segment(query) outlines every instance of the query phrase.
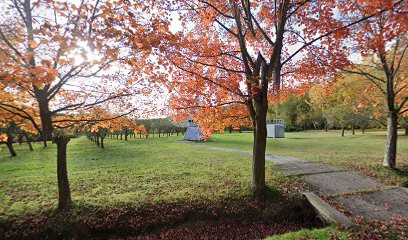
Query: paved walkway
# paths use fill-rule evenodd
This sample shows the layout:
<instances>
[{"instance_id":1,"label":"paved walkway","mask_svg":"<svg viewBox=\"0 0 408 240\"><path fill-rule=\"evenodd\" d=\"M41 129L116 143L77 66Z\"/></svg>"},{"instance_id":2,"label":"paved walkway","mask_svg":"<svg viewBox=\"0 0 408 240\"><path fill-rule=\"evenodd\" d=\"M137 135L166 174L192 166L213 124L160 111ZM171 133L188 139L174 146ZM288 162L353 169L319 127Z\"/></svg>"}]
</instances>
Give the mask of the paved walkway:
<instances>
[{"instance_id":1,"label":"paved walkway","mask_svg":"<svg viewBox=\"0 0 408 240\"><path fill-rule=\"evenodd\" d=\"M311 162L301 159L285 157L267 154L265 159L277 164L276 169L285 174L302 176L306 182L312 186L319 195L333 198L337 204L355 216L361 216L375 220L386 220L392 217L408 217L408 189L403 187L395 187L387 186L357 172L344 170L336 166L321 163ZM198 144L193 145L218 151L239 153L252 156L252 152L221 148Z\"/></svg>"}]
</instances>

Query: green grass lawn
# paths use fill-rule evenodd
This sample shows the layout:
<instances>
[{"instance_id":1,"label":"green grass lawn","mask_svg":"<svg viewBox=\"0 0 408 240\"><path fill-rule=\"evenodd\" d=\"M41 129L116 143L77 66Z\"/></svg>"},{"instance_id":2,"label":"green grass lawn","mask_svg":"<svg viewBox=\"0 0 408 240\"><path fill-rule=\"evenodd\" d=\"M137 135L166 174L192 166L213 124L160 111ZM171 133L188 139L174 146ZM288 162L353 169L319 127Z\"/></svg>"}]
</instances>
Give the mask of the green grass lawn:
<instances>
[{"instance_id":1,"label":"green grass lawn","mask_svg":"<svg viewBox=\"0 0 408 240\"><path fill-rule=\"evenodd\" d=\"M35 152L29 152L27 145L14 144L18 155L12 159L4 145L0 153L0 239L45 238L75 237L80 238L101 237L117 237L140 236L154 239L158 237L195 239L204 236L215 238L222 236L245 239L258 238L274 235L271 239L325 238L334 234L345 235L334 228L296 231L302 228L313 227L308 210L304 208L300 195L286 190L300 189L305 185L298 177L288 177L273 171L273 163L267 162L266 178L269 191L267 197L255 198L250 194L251 168L251 157L247 155L221 152L202 148L193 144L182 144L175 141L182 138L173 136L159 139L133 139L126 141L106 139L105 150L97 148L95 144L83 137L72 139L68 146L68 168L74 206L70 213L56 213L57 199L56 160L56 146L51 144L46 149L39 143L34 144ZM336 164L370 174L388 183L401 184L407 181L407 176L400 172L383 169L381 165L384 143L384 132L370 132L342 138L337 131L325 132L310 131L287 134L285 139L268 139L268 153ZM213 135L212 141L200 144L251 151L252 147L252 133L234 133ZM408 164L408 138L404 136L399 138L399 165L406 169ZM290 231L285 235L275 235Z\"/></svg>"},{"instance_id":2,"label":"green grass lawn","mask_svg":"<svg viewBox=\"0 0 408 240\"><path fill-rule=\"evenodd\" d=\"M385 139L385 132L381 131L369 131L364 134L358 132L353 136L350 132L346 132L346 137L341 137L339 131L332 130L328 132L321 131L293 132L285 133L287 138L281 139L267 139L267 153L291 157L301 158L312 161L315 161L338 165L345 168L359 171L376 178L381 181L391 185L402 185L407 186L408 182L408 136L400 135L398 141L398 155L397 164L401 171L395 170L390 170L382 167L382 162L384 153ZM203 143L203 144L227 148L244 150L248 151L252 150L253 137L252 133L235 133L227 134L214 134L211 141Z\"/></svg>"},{"instance_id":3,"label":"green grass lawn","mask_svg":"<svg viewBox=\"0 0 408 240\"><path fill-rule=\"evenodd\" d=\"M276 235L266 238L266 240L289 240L310 239L333 239L344 240L348 239L347 237L347 233L348 232L339 230L335 227L329 227L331 226L321 229L305 229L295 232L291 232L280 235Z\"/></svg>"},{"instance_id":4,"label":"green grass lawn","mask_svg":"<svg viewBox=\"0 0 408 240\"><path fill-rule=\"evenodd\" d=\"M74 207L69 216L56 214L57 198L56 163L56 146L50 143L48 148L43 148L39 142L34 145L35 152L28 152L28 145L15 145L18 157L11 158L5 145L0 153L0 239L2 233L11 238L8 232L30 236L35 231L42 236L69 236L73 232L78 232L80 238L89 234L131 234L150 233L154 235L161 226L175 226L196 221L222 221L226 229L219 229L220 233L237 229L234 234L251 234L248 229L261 226L267 222L275 222L275 225L269 224L249 236L264 237L271 234L284 232L310 226L310 222L304 220L307 216L306 210L304 215L298 213L303 205L298 194L290 194L281 189L292 189L302 184L299 178L287 177L272 171L272 163L267 164L267 183L269 187L269 195L265 198L253 198L249 189L251 178L251 158L247 155L218 152L175 142L169 138L141 139L133 139L125 141L107 139L103 150L84 137L72 139L68 146L68 168ZM196 234L203 235L207 228L200 227L181 228L181 232L198 228ZM260 222L256 226L252 226L253 222ZM229 225L236 227L228 229Z\"/></svg>"}]
</instances>

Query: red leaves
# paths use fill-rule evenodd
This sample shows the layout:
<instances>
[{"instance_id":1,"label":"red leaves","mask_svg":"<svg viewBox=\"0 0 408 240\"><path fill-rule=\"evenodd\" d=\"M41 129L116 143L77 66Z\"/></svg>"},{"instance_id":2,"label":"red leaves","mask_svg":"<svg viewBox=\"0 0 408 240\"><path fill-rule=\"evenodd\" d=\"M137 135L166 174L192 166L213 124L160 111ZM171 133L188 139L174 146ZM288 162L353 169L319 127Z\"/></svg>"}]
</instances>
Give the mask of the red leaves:
<instances>
[{"instance_id":1,"label":"red leaves","mask_svg":"<svg viewBox=\"0 0 408 240\"><path fill-rule=\"evenodd\" d=\"M356 226L349 229L350 233L347 236L348 238L353 240L368 239L372 240L395 239L406 239L408 236L408 218L394 218L387 221L370 221L360 217L355 218Z\"/></svg>"},{"instance_id":2,"label":"red leaves","mask_svg":"<svg viewBox=\"0 0 408 240\"><path fill-rule=\"evenodd\" d=\"M113 238L142 239L251 239L264 238L269 235L278 234L303 228L313 227L312 223L306 220L304 215L299 212L299 207L290 199L280 199L288 204L284 206L273 199L256 199L248 197L241 199L224 199L219 202L183 202L163 203L138 207L129 206L113 207L109 209L87 208L78 206L68 213L54 215L42 214L24 219L8 221L0 220L0 233L4 233L5 239L19 239L24 236L30 236L35 239L75 238L82 239L108 235Z\"/></svg>"},{"instance_id":3,"label":"red leaves","mask_svg":"<svg viewBox=\"0 0 408 240\"><path fill-rule=\"evenodd\" d=\"M35 49L38 45L38 43L34 41L30 41L28 44L29 47L33 49Z\"/></svg>"}]
</instances>

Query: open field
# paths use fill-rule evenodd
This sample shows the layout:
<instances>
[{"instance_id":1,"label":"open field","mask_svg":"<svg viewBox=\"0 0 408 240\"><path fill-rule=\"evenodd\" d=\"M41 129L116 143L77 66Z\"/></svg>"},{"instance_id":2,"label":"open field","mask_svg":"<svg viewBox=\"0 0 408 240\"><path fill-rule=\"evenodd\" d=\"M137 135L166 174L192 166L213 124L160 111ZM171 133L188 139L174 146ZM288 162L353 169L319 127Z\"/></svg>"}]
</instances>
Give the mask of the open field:
<instances>
[{"instance_id":1,"label":"open field","mask_svg":"<svg viewBox=\"0 0 408 240\"><path fill-rule=\"evenodd\" d=\"M314 226L310 209L305 208L299 196L294 190L303 188L304 184L299 178L285 176L273 171L273 163L267 162L266 177L269 188L268 196L254 199L249 190L251 175L251 158L247 155L215 151L177 142L181 137L172 136L152 139L132 139L125 141L106 139L104 151L84 137L72 139L68 146L68 167L74 206L70 213L55 213L57 203L56 152L54 144L44 149L40 143L34 144L35 152L29 152L26 145L15 145L18 156L12 159L4 146L0 154L0 238L36 238L64 236L81 238L98 237L108 237L160 238L195 239L203 236L247 239L251 238L294 239L309 237L324 239L334 234L346 240L347 232L340 231L333 227L315 230L297 230ZM381 166L384 132L371 132L340 138L338 131L324 132L309 131L287 134L285 139L268 139L267 153L330 163L368 173L387 183L404 184L407 180L406 172L385 170ZM200 144L251 151L252 145L252 133L214 134L212 141ZM399 140L399 164L406 171L408 163L408 138L402 135ZM286 232L290 232L285 235L275 235Z\"/></svg>"},{"instance_id":2,"label":"open field","mask_svg":"<svg viewBox=\"0 0 408 240\"><path fill-rule=\"evenodd\" d=\"M68 146L68 167L74 206L72 212L67 214L58 214L54 212L57 204L56 153L54 144L45 149L39 143L34 146L35 152L29 152L26 145L15 145L18 157L10 158L5 147L0 153L0 237L16 238L37 236L41 237L71 236L74 231L76 237L110 235L133 235L144 234L155 237L164 234L169 237L186 238L208 234L228 234L244 238L262 237L312 226L308 209L302 213L303 204L297 194L289 194L281 189L297 189L303 186L299 179L287 177L271 171L272 164L267 164L267 183L270 188L268 196L261 198L252 198L249 189L251 177L251 160L249 156L231 153L220 153L185 144L181 144L167 138L143 139L132 139L127 142L107 139L104 151L98 148L84 137L72 139Z\"/></svg>"},{"instance_id":3,"label":"open field","mask_svg":"<svg viewBox=\"0 0 408 240\"><path fill-rule=\"evenodd\" d=\"M382 167L382 161L384 153L385 139L385 132L381 131L369 131L364 134L356 131L356 135L351 135L351 132L346 132L346 137L341 137L339 131L332 130L328 132L321 131L293 132L285 133L287 138L281 139L267 139L267 153L291 157L302 158L307 160L327 163L340 166L347 169L356 170L364 173L390 185L400 185L407 186L408 182L408 136L404 136L400 134L398 141L398 148L397 165L400 170L390 170ZM252 151L253 133L235 133L229 134L214 134L212 140L203 144L219 147Z\"/></svg>"}]
</instances>

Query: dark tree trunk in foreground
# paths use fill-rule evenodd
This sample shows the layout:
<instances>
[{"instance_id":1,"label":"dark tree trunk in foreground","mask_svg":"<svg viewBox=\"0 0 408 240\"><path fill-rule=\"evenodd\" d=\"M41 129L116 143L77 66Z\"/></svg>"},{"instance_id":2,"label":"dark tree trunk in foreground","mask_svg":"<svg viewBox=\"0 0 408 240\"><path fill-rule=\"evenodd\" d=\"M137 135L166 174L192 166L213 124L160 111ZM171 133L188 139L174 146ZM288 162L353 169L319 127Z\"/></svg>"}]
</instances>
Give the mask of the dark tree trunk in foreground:
<instances>
[{"instance_id":1,"label":"dark tree trunk in foreground","mask_svg":"<svg viewBox=\"0 0 408 240\"><path fill-rule=\"evenodd\" d=\"M408 136L408 127L406 127L405 130L405 135Z\"/></svg>"},{"instance_id":2,"label":"dark tree trunk in foreground","mask_svg":"<svg viewBox=\"0 0 408 240\"><path fill-rule=\"evenodd\" d=\"M352 125L352 135L355 135L355 127L356 126Z\"/></svg>"},{"instance_id":3,"label":"dark tree trunk in foreground","mask_svg":"<svg viewBox=\"0 0 408 240\"><path fill-rule=\"evenodd\" d=\"M387 131L386 142L385 153L384 157L383 166L394 168L396 167L397 144L398 133L397 132L398 117L398 113L394 111L389 111L387 115Z\"/></svg>"},{"instance_id":4,"label":"dark tree trunk in foreground","mask_svg":"<svg viewBox=\"0 0 408 240\"><path fill-rule=\"evenodd\" d=\"M266 141L267 133L266 124L267 102L263 103L257 105L257 114L255 119L254 134L253 157L253 172L252 185L252 189L255 194L262 194L265 190L265 161Z\"/></svg>"},{"instance_id":5,"label":"dark tree trunk in foreground","mask_svg":"<svg viewBox=\"0 0 408 240\"><path fill-rule=\"evenodd\" d=\"M54 140L57 145L57 174L58 186L59 196L58 209L61 211L68 210L71 204L71 196L67 170L67 145L70 140L69 137L63 136L57 136Z\"/></svg>"},{"instance_id":6,"label":"dark tree trunk in foreground","mask_svg":"<svg viewBox=\"0 0 408 240\"><path fill-rule=\"evenodd\" d=\"M345 129L345 127L342 127L341 136L344 137Z\"/></svg>"}]
</instances>

